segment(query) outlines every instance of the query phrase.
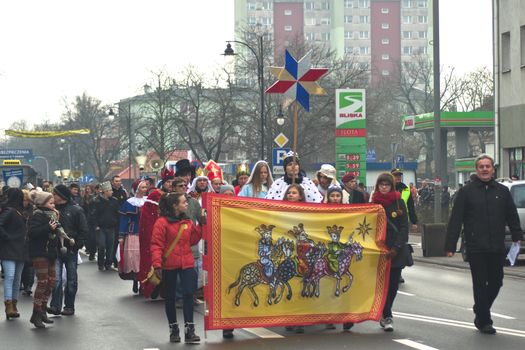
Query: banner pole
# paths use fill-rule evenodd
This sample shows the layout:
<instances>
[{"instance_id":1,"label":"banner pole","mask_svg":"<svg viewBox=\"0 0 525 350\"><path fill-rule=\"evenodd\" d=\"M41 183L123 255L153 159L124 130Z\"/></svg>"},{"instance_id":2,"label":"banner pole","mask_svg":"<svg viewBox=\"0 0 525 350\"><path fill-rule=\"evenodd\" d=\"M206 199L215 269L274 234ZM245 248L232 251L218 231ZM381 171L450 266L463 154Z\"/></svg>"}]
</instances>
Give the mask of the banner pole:
<instances>
[{"instance_id":1,"label":"banner pole","mask_svg":"<svg viewBox=\"0 0 525 350\"><path fill-rule=\"evenodd\" d=\"M298 117L299 107L297 102L294 102L294 115L293 132L294 136L293 145L293 162L297 164L297 149L298 129ZM296 182L296 176L294 172L292 179L292 183L295 184ZM286 168L285 171L286 173Z\"/></svg>"}]
</instances>

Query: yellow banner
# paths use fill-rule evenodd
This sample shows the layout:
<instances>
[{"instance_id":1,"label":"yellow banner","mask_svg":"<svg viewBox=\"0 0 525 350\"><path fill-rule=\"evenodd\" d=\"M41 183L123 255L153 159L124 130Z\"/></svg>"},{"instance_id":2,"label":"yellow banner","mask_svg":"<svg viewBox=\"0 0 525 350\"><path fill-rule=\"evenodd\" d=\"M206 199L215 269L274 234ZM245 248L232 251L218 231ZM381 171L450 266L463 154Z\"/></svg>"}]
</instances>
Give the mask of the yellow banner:
<instances>
[{"instance_id":1,"label":"yellow banner","mask_svg":"<svg viewBox=\"0 0 525 350\"><path fill-rule=\"evenodd\" d=\"M383 208L378 205L333 205L250 199L207 194L203 200L203 205L209 214L204 237L207 244L207 252L204 257L204 269L208 274L208 282L204 289L208 307L205 319L205 329L216 329L354 322L380 319L387 291L389 264L384 243L386 219Z\"/></svg>"},{"instance_id":2,"label":"yellow banner","mask_svg":"<svg viewBox=\"0 0 525 350\"><path fill-rule=\"evenodd\" d=\"M90 134L90 129L79 129L77 130L50 131L29 131L9 130L5 130L5 135L14 137L29 138L46 138L61 137L65 137L75 135L79 135Z\"/></svg>"}]
</instances>

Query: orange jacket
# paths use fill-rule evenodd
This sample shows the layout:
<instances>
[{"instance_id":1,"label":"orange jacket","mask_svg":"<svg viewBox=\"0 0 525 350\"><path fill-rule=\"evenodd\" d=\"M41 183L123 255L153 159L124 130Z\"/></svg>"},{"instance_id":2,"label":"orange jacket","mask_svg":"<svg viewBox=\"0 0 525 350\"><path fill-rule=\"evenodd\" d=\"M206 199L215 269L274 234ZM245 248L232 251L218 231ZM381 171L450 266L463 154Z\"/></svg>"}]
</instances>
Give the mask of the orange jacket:
<instances>
[{"instance_id":1,"label":"orange jacket","mask_svg":"<svg viewBox=\"0 0 525 350\"><path fill-rule=\"evenodd\" d=\"M154 224L151 242L151 250L152 266L155 268L160 268L168 270L194 268L194 258L192 253L191 246L197 244L202 237L201 226L196 227L190 219L171 221L165 217L160 217ZM187 228L182 233L180 238L175 247L163 264L162 258L165 252L169 247L171 243L177 236L179 229L182 224L186 224Z\"/></svg>"}]
</instances>

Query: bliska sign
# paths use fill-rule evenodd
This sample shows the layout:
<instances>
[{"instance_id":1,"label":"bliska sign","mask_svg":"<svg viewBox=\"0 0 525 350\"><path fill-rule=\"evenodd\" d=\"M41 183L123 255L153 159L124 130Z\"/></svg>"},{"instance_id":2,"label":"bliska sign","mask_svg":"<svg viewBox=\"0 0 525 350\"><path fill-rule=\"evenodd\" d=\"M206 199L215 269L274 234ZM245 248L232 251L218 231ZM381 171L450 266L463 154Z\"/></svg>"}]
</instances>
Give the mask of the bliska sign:
<instances>
[{"instance_id":1,"label":"bliska sign","mask_svg":"<svg viewBox=\"0 0 525 350\"><path fill-rule=\"evenodd\" d=\"M273 148L272 157L272 173L275 175L284 175L284 167L283 169L284 162L285 157L286 159L286 154L292 150L289 148Z\"/></svg>"}]
</instances>

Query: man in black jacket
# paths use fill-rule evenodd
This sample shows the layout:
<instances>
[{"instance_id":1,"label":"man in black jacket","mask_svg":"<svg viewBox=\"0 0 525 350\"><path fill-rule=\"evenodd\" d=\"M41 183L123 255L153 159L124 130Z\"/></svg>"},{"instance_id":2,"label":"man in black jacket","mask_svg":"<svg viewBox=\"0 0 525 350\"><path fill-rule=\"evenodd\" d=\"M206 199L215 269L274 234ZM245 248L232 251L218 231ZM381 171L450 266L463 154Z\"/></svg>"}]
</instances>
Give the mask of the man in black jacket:
<instances>
[{"instance_id":1,"label":"man in black jacket","mask_svg":"<svg viewBox=\"0 0 525 350\"><path fill-rule=\"evenodd\" d=\"M128 194L122 185L122 181L120 176L116 175L111 178L112 197L118 201L119 208L128 198ZM118 224L115 229L113 246L111 254L112 254L112 262L115 268L118 268L118 263L116 255L118 244L118 239L119 235L118 228ZM120 220L120 215L117 211L117 220Z\"/></svg>"},{"instance_id":2,"label":"man in black jacket","mask_svg":"<svg viewBox=\"0 0 525 350\"><path fill-rule=\"evenodd\" d=\"M119 222L119 216L118 211L120 206L118 201L113 196L112 188L110 182L107 181L100 184L102 193L94 199L94 218L96 227L96 231L98 250L98 269L101 271L105 269L109 270L115 256L113 248L115 239L115 233L118 232Z\"/></svg>"},{"instance_id":3,"label":"man in black jacket","mask_svg":"<svg viewBox=\"0 0 525 350\"><path fill-rule=\"evenodd\" d=\"M463 187L458 192L454 204L448 226L445 249L449 258L454 255L462 225L464 231L464 235L473 284L475 325L482 333L495 334L490 309L498 294L502 284L504 274L503 269L505 258L505 226L509 227L512 234L512 241L517 242L522 239L522 233L518 213L510 193L506 187L494 181L494 161L489 155L481 155L476 158L476 176L471 183Z\"/></svg>"},{"instance_id":4,"label":"man in black jacket","mask_svg":"<svg viewBox=\"0 0 525 350\"><path fill-rule=\"evenodd\" d=\"M73 240L69 242L65 239L64 244L67 249L67 253L59 255L56 261L56 282L48 312L56 315L60 314L68 316L73 315L75 311L75 299L78 288L77 265L78 267L78 250L83 247L87 238L88 230L87 221L82 208L72 201L70 190L62 184L55 187L53 192L56 209L60 212L59 220L65 232ZM64 291L62 283L62 270L65 265L67 280ZM62 301L64 298L64 308L62 311Z\"/></svg>"}]
</instances>

